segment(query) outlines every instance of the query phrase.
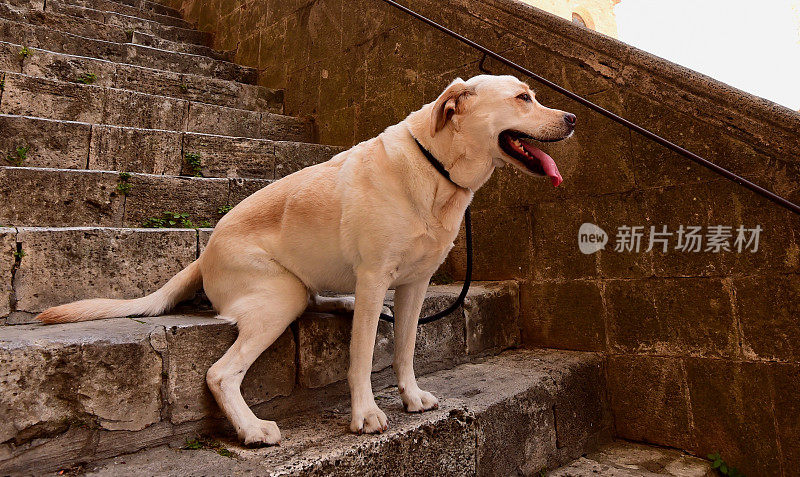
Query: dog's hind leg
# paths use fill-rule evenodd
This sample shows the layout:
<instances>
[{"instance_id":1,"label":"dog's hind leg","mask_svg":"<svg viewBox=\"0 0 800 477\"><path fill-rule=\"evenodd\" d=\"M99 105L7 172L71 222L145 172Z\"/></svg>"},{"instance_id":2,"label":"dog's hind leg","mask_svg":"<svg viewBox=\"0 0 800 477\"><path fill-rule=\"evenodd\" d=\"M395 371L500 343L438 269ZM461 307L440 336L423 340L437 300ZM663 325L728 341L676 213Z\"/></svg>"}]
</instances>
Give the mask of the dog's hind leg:
<instances>
[{"instance_id":1,"label":"dog's hind leg","mask_svg":"<svg viewBox=\"0 0 800 477\"><path fill-rule=\"evenodd\" d=\"M355 300L353 296L328 297L320 296L316 294L312 294L309 300L308 309L311 311L325 313L353 313L355 309ZM390 307L384 306L381 312L387 315L393 316Z\"/></svg>"},{"instance_id":2,"label":"dog's hind leg","mask_svg":"<svg viewBox=\"0 0 800 477\"><path fill-rule=\"evenodd\" d=\"M258 419L247 405L241 393L240 386L247 371L252 364L285 330L288 326L306 308L308 297L307 289L297 277L288 273L268 278L254 291L238 299L221 312L223 316L237 322L239 334L234 344L207 372L207 383L217 402L235 428L240 439L247 445L273 445L280 442L281 434L275 422Z\"/></svg>"}]
</instances>

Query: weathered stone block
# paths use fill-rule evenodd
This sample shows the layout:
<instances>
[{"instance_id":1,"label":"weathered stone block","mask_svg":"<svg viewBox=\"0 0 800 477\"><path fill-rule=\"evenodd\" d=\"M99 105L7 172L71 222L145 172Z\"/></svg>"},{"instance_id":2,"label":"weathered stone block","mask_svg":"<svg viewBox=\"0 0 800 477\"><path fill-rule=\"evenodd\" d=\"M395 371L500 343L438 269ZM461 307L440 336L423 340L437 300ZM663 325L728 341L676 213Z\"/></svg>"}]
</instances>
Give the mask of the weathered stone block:
<instances>
[{"instance_id":1,"label":"weathered stone block","mask_svg":"<svg viewBox=\"0 0 800 477\"><path fill-rule=\"evenodd\" d=\"M528 209L519 207L505 207L472 211L473 222L474 274L484 280L507 280L528 276L532 266L530 250L530 239L532 232L531 216ZM467 257L458 250L454 257L459 259L459 264L465 270Z\"/></svg>"},{"instance_id":2,"label":"weathered stone block","mask_svg":"<svg viewBox=\"0 0 800 477\"><path fill-rule=\"evenodd\" d=\"M780 475L780 460L775 415L769 411L774 409L771 396L769 363L734 362L714 359L688 358L685 362L693 422L692 426L694 445L690 450L697 455L706 455L718 451L729 462L734 463L746 475Z\"/></svg>"},{"instance_id":3,"label":"weathered stone block","mask_svg":"<svg viewBox=\"0 0 800 477\"><path fill-rule=\"evenodd\" d=\"M105 90L100 88L75 84L64 83L56 81L8 73L5 76L5 85L2 104L0 110L3 114L10 114L95 123L102 122Z\"/></svg>"},{"instance_id":4,"label":"weathered stone block","mask_svg":"<svg viewBox=\"0 0 800 477\"><path fill-rule=\"evenodd\" d=\"M156 174L179 175L181 167L181 133L161 130L142 130L144 129L92 125L91 143L89 154L89 169L108 170Z\"/></svg>"},{"instance_id":5,"label":"weathered stone block","mask_svg":"<svg viewBox=\"0 0 800 477\"><path fill-rule=\"evenodd\" d=\"M103 118L103 123L115 125L152 129L159 129L175 131L183 131L188 105L187 101L161 96L150 95L131 91L115 89L107 89L105 95Z\"/></svg>"},{"instance_id":6,"label":"weathered stone block","mask_svg":"<svg viewBox=\"0 0 800 477\"><path fill-rule=\"evenodd\" d=\"M36 229L20 228L18 238L25 252L15 276L14 287L17 295L17 310L34 313L65 302L94 297L117 298L135 298L153 292L196 258L196 232L191 230L73 228Z\"/></svg>"},{"instance_id":7,"label":"weathered stone block","mask_svg":"<svg viewBox=\"0 0 800 477\"><path fill-rule=\"evenodd\" d=\"M800 463L800 441L798 437L800 433L800 365L794 364L775 364L769 364L773 389L774 409L779 442L781 451L783 469L796 469Z\"/></svg>"},{"instance_id":8,"label":"weathered stone block","mask_svg":"<svg viewBox=\"0 0 800 477\"><path fill-rule=\"evenodd\" d=\"M20 59L19 54L20 48L15 45L8 43L2 43L0 46L0 66L3 72L20 73L22 69L22 62Z\"/></svg>"},{"instance_id":9,"label":"weathered stone block","mask_svg":"<svg viewBox=\"0 0 800 477\"><path fill-rule=\"evenodd\" d=\"M127 181L131 186L126 199L124 224L131 227L141 226L149 218L162 216L163 212L188 213L190 219L195 225L199 225L204 221L215 223L219 216L219 208L228 202L228 179L161 176L135 174Z\"/></svg>"},{"instance_id":10,"label":"weathered stone block","mask_svg":"<svg viewBox=\"0 0 800 477\"><path fill-rule=\"evenodd\" d=\"M279 141L275 143L275 178L278 179L309 166L324 162L330 159L344 149L332 146L295 142Z\"/></svg>"},{"instance_id":11,"label":"weathered stone block","mask_svg":"<svg viewBox=\"0 0 800 477\"><path fill-rule=\"evenodd\" d=\"M735 291L737 314L741 326L743 354L752 359L789 361L796 363L800 362L800 323L797 318L800 314L800 275L771 275L734 278L732 282Z\"/></svg>"},{"instance_id":12,"label":"weathered stone block","mask_svg":"<svg viewBox=\"0 0 800 477\"><path fill-rule=\"evenodd\" d=\"M186 133L184 137L183 150L185 154L193 153L199 154L201 163L201 174L206 177L237 177L271 179L275 176L275 146L272 141L239 137L220 136L208 134ZM184 162L182 174L192 176L192 172Z\"/></svg>"},{"instance_id":13,"label":"weathered stone block","mask_svg":"<svg viewBox=\"0 0 800 477\"><path fill-rule=\"evenodd\" d=\"M260 136L254 136L269 139L278 139L287 141L310 142L313 140L313 128L311 122L306 119L267 113L262 113L260 132Z\"/></svg>"},{"instance_id":14,"label":"weathered stone block","mask_svg":"<svg viewBox=\"0 0 800 477\"><path fill-rule=\"evenodd\" d=\"M297 320L298 338L298 378L301 385L307 388L318 388L347 378L347 373L349 366L349 350L352 325L352 314L340 315L317 313L306 313ZM391 366L393 347L393 332L391 324L380 320L373 355L373 372Z\"/></svg>"},{"instance_id":15,"label":"weathered stone block","mask_svg":"<svg viewBox=\"0 0 800 477\"><path fill-rule=\"evenodd\" d=\"M520 297L518 284L512 280L496 284L475 284L471 287L470 292L465 301L464 308L466 331L466 344L467 354L476 354L490 352L498 352L504 349L520 345Z\"/></svg>"},{"instance_id":16,"label":"weathered stone block","mask_svg":"<svg viewBox=\"0 0 800 477\"><path fill-rule=\"evenodd\" d=\"M606 346L605 314L600 287L596 282L576 280L563 282L523 282L520 287L522 341L527 345L551 348L594 351L604 350Z\"/></svg>"},{"instance_id":17,"label":"weathered stone block","mask_svg":"<svg viewBox=\"0 0 800 477\"><path fill-rule=\"evenodd\" d=\"M687 384L681 359L630 355L609 356L607 366L607 375L612 414L614 415L616 432L619 437L635 441L642 441L655 444L676 446L685 449L692 447L691 423L691 409Z\"/></svg>"},{"instance_id":18,"label":"weathered stone block","mask_svg":"<svg viewBox=\"0 0 800 477\"><path fill-rule=\"evenodd\" d=\"M532 275L537 280L556 278L592 278L598 275L598 260L596 254L586 255L580 253L577 241L578 231L582 223L594 221L593 211L587 202L582 200L564 200L559 202L541 203L532 208L532 225L533 229L532 240Z\"/></svg>"},{"instance_id":19,"label":"weathered stone block","mask_svg":"<svg viewBox=\"0 0 800 477\"><path fill-rule=\"evenodd\" d=\"M200 103L192 103L189 109L187 131L200 133L252 138L261 138L261 113L257 111L250 111Z\"/></svg>"},{"instance_id":20,"label":"weathered stone block","mask_svg":"<svg viewBox=\"0 0 800 477\"><path fill-rule=\"evenodd\" d=\"M94 74L95 78L91 84L109 87L114 85L116 67L115 63L82 56L73 56L42 50L38 50L23 63L22 73L30 76L75 83L89 73Z\"/></svg>"},{"instance_id":21,"label":"weathered stone block","mask_svg":"<svg viewBox=\"0 0 800 477\"><path fill-rule=\"evenodd\" d=\"M662 355L735 357L738 353L738 338L732 308L730 291L721 281L713 279L678 278L634 281L621 280L607 282L604 294L607 308L609 344L612 350L624 353L646 353Z\"/></svg>"},{"instance_id":22,"label":"weathered stone block","mask_svg":"<svg viewBox=\"0 0 800 477\"><path fill-rule=\"evenodd\" d=\"M663 255L662 250L663 245L656 241L660 236L652 235L654 248L650 251L651 226L655 226L656 232L662 232L662 223L653 223L650 216L651 212L646 206L643 195L637 191L630 194L605 196L593 199L594 205L595 224L601 227L608 235L608 242L603 249L597 251L599 274L605 278L641 278L653 276L653 254L659 254ZM640 240L638 249L634 246L630 252L624 249L619 251L615 250L618 242L621 238L619 230L623 226L631 227L642 226L643 236ZM669 249L675 246L675 238L671 237L667 254L680 253Z\"/></svg>"},{"instance_id":23,"label":"weathered stone block","mask_svg":"<svg viewBox=\"0 0 800 477\"><path fill-rule=\"evenodd\" d=\"M71 122L26 118L14 116L0 116L0 128L3 132L0 142L0 156L3 160L3 165L12 165L7 161L8 156L20 160L16 150L20 147L28 147L26 157L20 165L30 167L44 167L82 169L86 167L86 157L88 152L90 132L90 126L86 124Z\"/></svg>"},{"instance_id":24,"label":"weathered stone block","mask_svg":"<svg viewBox=\"0 0 800 477\"><path fill-rule=\"evenodd\" d=\"M272 180L257 179L230 178L230 190L227 201L227 205L234 206L254 193L266 187L273 182Z\"/></svg>"},{"instance_id":25,"label":"weathered stone block","mask_svg":"<svg viewBox=\"0 0 800 477\"><path fill-rule=\"evenodd\" d=\"M466 327L463 308L459 308L450 314L436 321L419 326L417 331L414 362L417 374L422 374L451 367L466 360ZM426 317L443 310L450 306L455 300L460 290L458 286L438 286L428 288L428 295L424 301L420 317Z\"/></svg>"},{"instance_id":26,"label":"weathered stone block","mask_svg":"<svg viewBox=\"0 0 800 477\"><path fill-rule=\"evenodd\" d=\"M12 289L12 272L16 259L15 255L16 249L16 228L0 227L0 317L6 317L10 312L10 304Z\"/></svg>"},{"instance_id":27,"label":"weathered stone block","mask_svg":"<svg viewBox=\"0 0 800 477\"><path fill-rule=\"evenodd\" d=\"M0 412L3 417L0 427L0 442L15 439L19 443L65 431L72 426L96 426L110 430L140 430L160 420L161 399L160 394L162 364L160 356L150 345L149 336L151 329L132 320L120 320L109 330L107 321L64 325L54 325L44 330L35 324L6 327L0 337L0 363L3 369L0 390ZM88 335L94 337L90 343L86 341Z\"/></svg>"},{"instance_id":28,"label":"weathered stone block","mask_svg":"<svg viewBox=\"0 0 800 477\"><path fill-rule=\"evenodd\" d=\"M175 319L164 317L158 321L166 326L168 360L167 397L169 404L171 423L177 424L221 414L206 384L206 374L211 365L219 359L235 341L237 334L236 326L218 319L203 318L187 323L184 318ZM287 329L253 364L243 381L242 390L245 401L251 406L265 402L277 396L287 396L293 391L295 380L295 343L291 330Z\"/></svg>"},{"instance_id":29,"label":"weathered stone block","mask_svg":"<svg viewBox=\"0 0 800 477\"><path fill-rule=\"evenodd\" d=\"M1 168L0 173L0 197L6 198L0 212L0 222L22 226L117 226L121 224L124 198L116 192L118 174L113 173L78 171L58 171L36 168Z\"/></svg>"}]
</instances>

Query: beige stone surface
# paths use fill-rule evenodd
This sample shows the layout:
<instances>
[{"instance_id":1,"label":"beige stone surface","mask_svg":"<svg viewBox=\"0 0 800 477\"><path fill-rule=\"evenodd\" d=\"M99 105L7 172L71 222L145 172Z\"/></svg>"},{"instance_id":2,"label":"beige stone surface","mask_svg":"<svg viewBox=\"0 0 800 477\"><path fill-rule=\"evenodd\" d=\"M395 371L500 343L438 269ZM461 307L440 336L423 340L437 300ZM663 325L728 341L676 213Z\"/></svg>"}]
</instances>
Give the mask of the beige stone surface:
<instances>
[{"instance_id":1,"label":"beige stone surface","mask_svg":"<svg viewBox=\"0 0 800 477\"><path fill-rule=\"evenodd\" d=\"M168 131L95 125L92 128L88 164L90 169L158 174L179 175L181 167L181 133Z\"/></svg>"},{"instance_id":2,"label":"beige stone surface","mask_svg":"<svg viewBox=\"0 0 800 477\"><path fill-rule=\"evenodd\" d=\"M118 226L122 224L124 198L117 192L118 174L98 171L57 170L38 168L12 168L0 167L0 196L5 198L3 206L0 210L0 222L21 226Z\"/></svg>"},{"instance_id":3,"label":"beige stone surface","mask_svg":"<svg viewBox=\"0 0 800 477\"><path fill-rule=\"evenodd\" d=\"M12 272L16 259L15 255L16 249L16 229L7 227L0 227L0 318L5 317L11 312L10 304L12 289Z\"/></svg>"},{"instance_id":4,"label":"beige stone surface","mask_svg":"<svg viewBox=\"0 0 800 477\"><path fill-rule=\"evenodd\" d=\"M273 179L275 174L275 145L273 141L240 137L233 137L208 134L187 133L184 135L183 150L184 154L198 154L201 162L201 174L206 177L231 177ZM184 176L193 174L184 160L183 171Z\"/></svg>"},{"instance_id":5,"label":"beige stone surface","mask_svg":"<svg viewBox=\"0 0 800 477\"><path fill-rule=\"evenodd\" d=\"M19 229L18 239L22 244L25 255L15 276L15 287L18 311L39 312L48 307L75 300L95 297L116 298L134 298L153 292L196 258L196 232L191 230L125 229L86 228Z\"/></svg>"},{"instance_id":6,"label":"beige stone surface","mask_svg":"<svg viewBox=\"0 0 800 477\"><path fill-rule=\"evenodd\" d=\"M0 139L0 165L12 165L7 158L10 154L14 159L19 159L15 149L22 147L28 147L27 154L21 165L31 167L44 167L81 169L86 168L86 159L88 151L90 134L90 125L72 122L54 121L13 116L0 116L0 130L4 131Z\"/></svg>"}]
</instances>

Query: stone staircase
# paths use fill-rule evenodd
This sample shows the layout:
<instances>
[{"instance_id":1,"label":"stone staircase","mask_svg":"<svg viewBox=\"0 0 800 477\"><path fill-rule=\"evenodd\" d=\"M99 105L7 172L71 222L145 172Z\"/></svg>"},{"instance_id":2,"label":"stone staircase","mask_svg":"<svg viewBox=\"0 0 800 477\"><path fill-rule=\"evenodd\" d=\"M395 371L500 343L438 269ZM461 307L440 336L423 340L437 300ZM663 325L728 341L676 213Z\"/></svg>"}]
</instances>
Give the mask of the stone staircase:
<instances>
[{"instance_id":1,"label":"stone staircase","mask_svg":"<svg viewBox=\"0 0 800 477\"><path fill-rule=\"evenodd\" d=\"M315 144L311 122L283 114L283 92L257 86L257 71L230 62L232 54L211 49L212 38L180 18L176 11L144 0L4 0L0 5L0 418L0 475L35 475L72 467L112 474L227 475L241 470L258 474L337 473L409 473L502 474L558 467L610 436L602 357L589 353L508 349L519 346L519 291L515 281L475 284L464 306L446 318L420 327L416 363L422 384L439 394L441 409L421 415L402 414L391 372L392 329L381 322L374 363L374 386L391 420L391 432L378 436L354 436L346 432L348 405L346 378L350 316L305 313L255 364L242 385L245 397L258 414L278 419L284 430L284 445L256 451L237 447L205 384L205 371L234 341L236 328L214 318L201 296L163 317L118 319L44 327L33 323L34 315L52 305L94 296L129 298L152 292L200 255L217 220L231 207L255 191L296 170L329 159L342 148ZM442 309L458 295L459 285L443 285L430 287L423 314ZM206 447L175 460L170 453L192 438L209 435ZM223 456L214 440L237 454L233 459Z\"/></svg>"}]
</instances>

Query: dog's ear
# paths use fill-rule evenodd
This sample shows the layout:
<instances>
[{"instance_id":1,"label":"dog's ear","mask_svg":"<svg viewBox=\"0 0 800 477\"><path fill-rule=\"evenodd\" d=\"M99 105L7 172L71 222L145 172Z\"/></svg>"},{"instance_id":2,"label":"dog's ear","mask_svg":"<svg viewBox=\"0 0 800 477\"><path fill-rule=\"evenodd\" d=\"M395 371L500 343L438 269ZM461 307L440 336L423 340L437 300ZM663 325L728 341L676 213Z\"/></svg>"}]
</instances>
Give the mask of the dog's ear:
<instances>
[{"instance_id":1,"label":"dog's ear","mask_svg":"<svg viewBox=\"0 0 800 477\"><path fill-rule=\"evenodd\" d=\"M430 131L432 137L444 127L454 114L458 114L463 112L463 100L474 92L463 79L458 78L453 81L437 99L433 106L431 114Z\"/></svg>"}]
</instances>

